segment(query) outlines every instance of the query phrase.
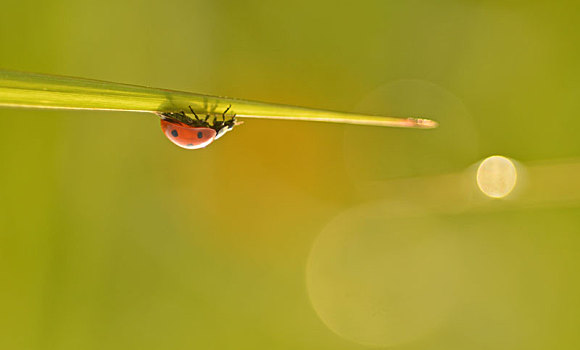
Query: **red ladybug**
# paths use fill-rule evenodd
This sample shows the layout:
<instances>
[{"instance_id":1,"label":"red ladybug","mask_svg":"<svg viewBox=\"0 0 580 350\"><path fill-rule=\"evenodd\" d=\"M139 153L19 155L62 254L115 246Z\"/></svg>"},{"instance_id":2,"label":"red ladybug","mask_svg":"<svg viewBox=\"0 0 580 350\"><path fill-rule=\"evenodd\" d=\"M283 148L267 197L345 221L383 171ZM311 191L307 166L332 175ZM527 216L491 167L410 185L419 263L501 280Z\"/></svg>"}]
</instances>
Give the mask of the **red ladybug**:
<instances>
[{"instance_id":1,"label":"red ladybug","mask_svg":"<svg viewBox=\"0 0 580 350\"><path fill-rule=\"evenodd\" d=\"M196 149L203 148L222 136L233 128L237 124L235 116L231 119L226 121L225 116L231 106L223 113L223 120L219 122L215 116L211 124L207 122L209 115L204 119L200 119L190 106L189 108L195 117L195 120L186 116L185 112L173 113L161 113L161 127L166 137L172 142L178 146L187 149Z\"/></svg>"},{"instance_id":2,"label":"red ladybug","mask_svg":"<svg viewBox=\"0 0 580 350\"><path fill-rule=\"evenodd\" d=\"M205 147L214 141L217 133L214 129L205 127L193 127L171 119L161 119L161 127L166 137L172 142L178 146L188 149L197 149Z\"/></svg>"}]
</instances>

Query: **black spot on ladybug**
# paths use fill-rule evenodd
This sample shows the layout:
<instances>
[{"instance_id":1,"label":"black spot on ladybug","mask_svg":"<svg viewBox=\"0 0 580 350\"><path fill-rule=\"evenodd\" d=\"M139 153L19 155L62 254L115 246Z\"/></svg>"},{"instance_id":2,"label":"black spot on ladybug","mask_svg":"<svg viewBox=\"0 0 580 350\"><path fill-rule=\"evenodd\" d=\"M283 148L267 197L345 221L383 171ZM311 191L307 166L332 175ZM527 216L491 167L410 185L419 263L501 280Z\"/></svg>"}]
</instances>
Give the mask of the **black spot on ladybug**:
<instances>
[{"instance_id":1,"label":"black spot on ladybug","mask_svg":"<svg viewBox=\"0 0 580 350\"><path fill-rule=\"evenodd\" d=\"M174 137L178 137L178 133L177 130L172 130L171 133Z\"/></svg>"},{"instance_id":2,"label":"black spot on ladybug","mask_svg":"<svg viewBox=\"0 0 580 350\"><path fill-rule=\"evenodd\" d=\"M203 134L200 130L197 134L197 136L199 139L203 138Z\"/></svg>"}]
</instances>

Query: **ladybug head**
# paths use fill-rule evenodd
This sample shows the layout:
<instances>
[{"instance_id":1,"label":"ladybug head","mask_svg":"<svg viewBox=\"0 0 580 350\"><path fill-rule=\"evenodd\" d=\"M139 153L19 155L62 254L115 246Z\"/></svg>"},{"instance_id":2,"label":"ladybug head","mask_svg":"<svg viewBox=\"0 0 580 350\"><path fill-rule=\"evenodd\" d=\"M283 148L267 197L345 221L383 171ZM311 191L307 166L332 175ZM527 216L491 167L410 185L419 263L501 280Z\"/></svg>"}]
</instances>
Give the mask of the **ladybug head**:
<instances>
[{"instance_id":1,"label":"ladybug head","mask_svg":"<svg viewBox=\"0 0 580 350\"><path fill-rule=\"evenodd\" d=\"M235 115L233 118L222 122L214 120L212 127L217 131L216 138L217 139L221 137L234 128L234 126L243 124L243 122L237 121L235 117Z\"/></svg>"}]
</instances>

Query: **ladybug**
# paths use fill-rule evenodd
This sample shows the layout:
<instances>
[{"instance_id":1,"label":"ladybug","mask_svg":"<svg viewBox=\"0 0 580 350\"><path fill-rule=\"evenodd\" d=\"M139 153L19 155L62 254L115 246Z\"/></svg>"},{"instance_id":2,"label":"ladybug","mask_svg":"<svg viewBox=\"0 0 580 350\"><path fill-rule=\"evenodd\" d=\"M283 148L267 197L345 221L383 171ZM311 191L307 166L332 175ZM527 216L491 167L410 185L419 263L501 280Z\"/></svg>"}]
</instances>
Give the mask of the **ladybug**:
<instances>
[{"instance_id":1,"label":"ladybug","mask_svg":"<svg viewBox=\"0 0 580 350\"><path fill-rule=\"evenodd\" d=\"M161 113L161 127L166 137L172 142L178 146L187 149L196 149L203 148L233 129L234 126L239 124L234 117L226 121L226 113L231 109L230 105L222 115L224 117L220 122L215 116L211 123L208 122L210 115L207 115L205 119L200 119L190 105L189 107L196 119L192 119L186 116L185 112L173 113Z\"/></svg>"}]
</instances>

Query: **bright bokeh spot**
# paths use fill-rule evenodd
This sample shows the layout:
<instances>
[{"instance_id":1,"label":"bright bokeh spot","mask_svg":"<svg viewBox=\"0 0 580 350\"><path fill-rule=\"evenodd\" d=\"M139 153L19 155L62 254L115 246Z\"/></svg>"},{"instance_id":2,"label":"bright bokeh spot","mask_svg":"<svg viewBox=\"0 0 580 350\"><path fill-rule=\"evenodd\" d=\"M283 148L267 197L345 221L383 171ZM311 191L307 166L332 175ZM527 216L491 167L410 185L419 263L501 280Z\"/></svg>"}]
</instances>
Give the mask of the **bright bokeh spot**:
<instances>
[{"instance_id":1,"label":"bright bokeh spot","mask_svg":"<svg viewBox=\"0 0 580 350\"><path fill-rule=\"evenodd\" d=\"M513 162L508 158L501 156L492 156L482 161L478 168L476 178L479 189L487 196L494 198L503 198L510 194L516 185L517 179L517 171Z\"/></svg>"}]
</instances>

